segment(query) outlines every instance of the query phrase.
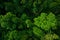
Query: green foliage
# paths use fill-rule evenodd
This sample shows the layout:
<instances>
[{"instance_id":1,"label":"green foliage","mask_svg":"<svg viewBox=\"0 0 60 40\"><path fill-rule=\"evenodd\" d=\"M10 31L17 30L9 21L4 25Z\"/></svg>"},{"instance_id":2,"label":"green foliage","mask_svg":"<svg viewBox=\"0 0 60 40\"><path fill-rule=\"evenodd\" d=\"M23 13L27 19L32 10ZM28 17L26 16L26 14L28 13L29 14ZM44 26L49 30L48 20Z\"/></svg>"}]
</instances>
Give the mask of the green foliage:
<instances>
[{"instance_id":1,"label":"green foliage","mask_svg":"<svg viewBox=\"0 0 60 40\"><path fill-rule=\"evenodd\" d=\"M56 2L60 4L60 0L55 0Z\"/></svg>"},{"instance_id":2,"label":"green foliage","mask_svg":"<svg viewBox=\"0 0 60 40\"><path fill-rule=\"evenodd\" d=\"M6 11L10 11L14 10L14 4L13 4L10 2L6 2L4 3L5 5L5 9ZM12 6L13 6L13 7L12 8Z\"/></svg>"},{"instance_id":3,"label":"green foliage","mask_svg":"<svg viewBox=\"0 0 60 40\"><path fill-rule=\"evenodd\" d=\"M53 2L51 3L50 3L49 7L52 8L58 5L58 3L57 2Z\"/></svg>"},{"instance_id":4,"label":"green foliage","mask_svg":"<svg viewBox=\"0 0 60 40\"><path fill-rule=\"evenodd\" d=\"M41 15L36 18L34 18L34 24L38 26L39 27L40 27L45 30L50 30L50 28L55 28L56 24L56 19L54 14L53 13L49 13L48 15L45 13L41 13ZM52 19L51 20L51 18L52 18Z\"/></svg>"},{"instance_id":5,"label":"green foliage","mask_svg":"<svg viewBox=\"0 0 60 40\"><path fill-rule=\"evenodd\" d=\"M27 25L27 28L31 27L33 25L31 21L28 19L25 21Z\"/></svg>"},{"instance_id":6,"label":"green foliage","mask_svg":"<svg viewBox=\"0 0 60 40\"><path fill-rule=\"evenodd\" d=\"M15 30L11 32L9 32L5 37L4 36L5 40L13 40L13 39L17 40L18 36L17 38L18 34L16 30Z\"/></svg>"},{"instance_id":7,"label":"green foliage","mask_svg":"<svg viewBox=\"0 0 60 40\"><path fill-rule=\"evenodd\" d=\"M44 32L40 29L36 27L33 27L33 32L36 36L40 37L44 36Z\"/></svg>"},{"instance_id":8,"label":"green foliage","mask_svg":"<svg viewBox=\"0 0 60 40\"><path fill-rule=\"evenodd\" d=\"M15 16L17 15L11 14L9 11L6 15L2 16L1 23L1 27L6 29L10 29L11 30L16 28L18 23L20 23L20 19Z\"/></svg>"},{"instance_id":9,"label":"green foliage","mask_svg":"<svg viewBox=\"0 0 60 40\"><path fill-rule=\"evenodd\" d=\"M29 18L25 13L21 15L21 19L25 21L26 20Z\"/></svg>"},{"instance_id":10,"label":"green foliage","mask_svg":"<svg viewBox=\"0 0 60 40\"><path fill-rule=\"evenodd\" d=\"M2 19L2 15L0 15L0 20ZM1 24L1 21L0 22Z\"/></svg>"},{"instance_id":11,"label":"green foliage","mask_svg":"<svg viewBox=\"0 0 60 40\"><path fill-rule=\"evenodd\" d=\"M21 3L24 4L26 3L26 0L22 0Z\"/></svg>"},{"instance_id":12,"label":"green foliage","mask_svg":"<svg viewBox=\"0 0 60 40\"><path fill-rule=\"evenodd\" d=\"M57 39L58 40L59 38L59 36L55 34L46 34L45 36L45 40L52 40Z\"/></svg>"},{"instance_id":13,"label":"green foliage","mask_svg":"<svg viewBox=\"0 0 60 40\"><path fill-rule=\"evenodd\" d=\"M60 13L58 16L57 14L57 21L58 19L57 24L60 28Z\"/></svg>"},{"instance_id":14,"label":"green foliage","mask_svg":"<svg viewBox=\"0 0 60 40\"><path fill-rule=\"evenodd\" d=\"M4 36L5 39L3 40L26 40L28 36L26 33L26 31L19 32L16 30L9 32L8 34Z\"/></svg>"}]
</instances>

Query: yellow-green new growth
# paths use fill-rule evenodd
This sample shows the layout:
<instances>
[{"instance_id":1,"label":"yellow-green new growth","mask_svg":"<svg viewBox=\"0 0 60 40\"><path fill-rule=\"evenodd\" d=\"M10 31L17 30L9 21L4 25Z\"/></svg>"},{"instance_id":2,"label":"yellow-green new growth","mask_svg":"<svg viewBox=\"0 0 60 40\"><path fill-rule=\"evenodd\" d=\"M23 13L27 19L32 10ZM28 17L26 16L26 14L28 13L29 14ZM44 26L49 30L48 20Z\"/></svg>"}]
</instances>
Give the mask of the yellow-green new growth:
<instances>
[{"instance_id":1,"label":"yellow-green new growth","mask_svg":"<svg viewBox=\"0 0 60 40\"><path fill-rule=\"evenodd\" d=\"M50 12L48 15L45 13L41 13L41 15L36 18L34 18L34 24L40 28L40 27L45 30L50 30L50 28L55 28L56 26L56 19L54 14Z\"/></svg>"}]
</instances>

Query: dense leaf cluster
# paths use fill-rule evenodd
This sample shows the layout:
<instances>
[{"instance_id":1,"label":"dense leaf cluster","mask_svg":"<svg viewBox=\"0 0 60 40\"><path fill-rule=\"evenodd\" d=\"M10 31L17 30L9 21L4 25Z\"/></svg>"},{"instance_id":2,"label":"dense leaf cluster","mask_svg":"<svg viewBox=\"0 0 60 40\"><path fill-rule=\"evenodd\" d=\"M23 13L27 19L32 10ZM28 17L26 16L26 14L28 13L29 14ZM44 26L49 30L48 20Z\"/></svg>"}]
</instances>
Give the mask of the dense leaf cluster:
<instances>
[{"instance_id":1,"label":"dense leaf cluster","mask_svg":"<svg viewBox=\"0 0 60 40\"><path fill-rule=\"evenodd\" d=\"M40 27L45 30L50 30L50 28L54 28L56 25L56 19L54 14L53 13L49 13L49 15L46 15L46 13L42 13L40 14L42 15L38 16L39 17L34 19L35 23L34 24L38 26L39 27ZM52 19L51 20L51 18L52 18Z\"/></svg>"}]
</instances>

